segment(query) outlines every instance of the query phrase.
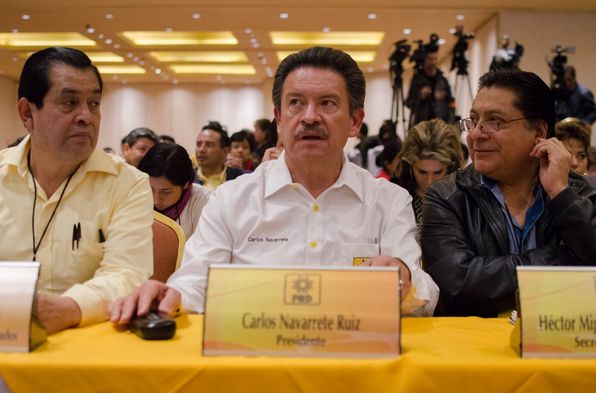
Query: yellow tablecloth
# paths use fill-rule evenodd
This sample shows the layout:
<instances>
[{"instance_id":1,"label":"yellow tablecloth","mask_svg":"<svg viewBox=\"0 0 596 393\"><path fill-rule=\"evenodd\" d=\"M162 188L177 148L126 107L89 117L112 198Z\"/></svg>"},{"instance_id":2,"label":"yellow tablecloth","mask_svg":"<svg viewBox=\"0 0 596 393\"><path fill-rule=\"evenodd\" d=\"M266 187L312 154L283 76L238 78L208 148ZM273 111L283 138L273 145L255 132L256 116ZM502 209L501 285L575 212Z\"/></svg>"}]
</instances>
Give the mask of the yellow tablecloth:
<instances>
[{"instance_id":1,"label":"yellow tablecloth","mask_svg":"<svg viewBox=\"0 0 596 393\"><path fill-rule=\"evenodd\" d=\"M144 341L128 331L118 331L108 323L68 330L52 336L40 347L30 354L0 354L0 374L12 392L293 392L493 392L497 393L512 392L596 392L596 360L549 360L519 359L508 343L513 326L505 319L447 318L404 319L402 325L402 356L395 359L374 360L247 357L205 357L201 355L203 316L193 315L177 317L178 329L174 339L167 341Z\"/></svg>"}]
</instances>

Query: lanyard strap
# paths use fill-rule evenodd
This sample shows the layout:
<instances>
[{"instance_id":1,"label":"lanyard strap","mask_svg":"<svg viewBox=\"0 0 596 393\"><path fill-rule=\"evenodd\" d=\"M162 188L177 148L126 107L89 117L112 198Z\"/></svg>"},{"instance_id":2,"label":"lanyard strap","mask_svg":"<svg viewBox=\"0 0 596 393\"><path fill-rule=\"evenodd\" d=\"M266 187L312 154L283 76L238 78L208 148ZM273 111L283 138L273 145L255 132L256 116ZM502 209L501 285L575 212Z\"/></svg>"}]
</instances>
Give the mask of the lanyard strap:
<instances>
[{"instance_id":1,"label":"lanyard strap","mask_svg":"<svg viewBox=\"0 0 596 393\"><path fill-rule=\"evenodd\" d=\"M63 189L59 199L45 228L37 245L37 247L35 243L35 227L34 218L36 206L37 194L37 190L35 178L32 171L30 163L30 151L27 158L28 169L31 175L33 180L34 190L34 196L32 216L32 228L33 250L33 261L36 261L36 254L45 235L53 218L64 195L66 189L68 185L76 170L70 175Z\"/></svg>"}]
</instances>

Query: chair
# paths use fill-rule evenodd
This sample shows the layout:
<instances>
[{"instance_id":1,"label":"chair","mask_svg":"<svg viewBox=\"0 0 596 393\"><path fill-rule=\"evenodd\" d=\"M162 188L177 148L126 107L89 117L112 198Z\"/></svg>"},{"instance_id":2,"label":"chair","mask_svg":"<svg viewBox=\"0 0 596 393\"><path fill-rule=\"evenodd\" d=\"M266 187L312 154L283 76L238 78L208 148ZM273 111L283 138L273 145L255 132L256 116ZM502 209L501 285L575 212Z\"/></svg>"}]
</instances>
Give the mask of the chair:
<instances>
[{"instance_id":1,"label":"chair","mask_svg":"<svg viewBox=\"0 0 596 393\"><path fill-rule=\"evenodd\" d=\"M182 228L174 221L158 212L153 211L154 222L152 226L153 236L154 273L151 278L165 283L172 273L177 270L180 266L186 239Z\"/></svg>"}]
</instances>

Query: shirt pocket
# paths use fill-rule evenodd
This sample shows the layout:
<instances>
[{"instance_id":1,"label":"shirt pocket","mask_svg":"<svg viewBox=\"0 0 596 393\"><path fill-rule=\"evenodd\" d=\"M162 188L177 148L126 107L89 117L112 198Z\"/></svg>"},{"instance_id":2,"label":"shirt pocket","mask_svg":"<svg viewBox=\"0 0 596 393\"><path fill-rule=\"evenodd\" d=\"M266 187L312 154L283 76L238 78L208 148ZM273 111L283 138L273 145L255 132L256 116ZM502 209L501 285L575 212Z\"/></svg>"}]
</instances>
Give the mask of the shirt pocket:
<instances>
[{"instance_id":1,"label":"shirt pocket","mask_svg":"<svg viewBox=\"0 0 596 393\"><path fill-rule=\"evenodd\" d=\"M376 256L380 255L380 244L358 243L342 243L341 251L341 255L342 263L347 264L354 266L358 266L363 262L367 260Z\"/></svg>"},{"instance_id":2,"label":"shirt pocket","mask_svg":"<svg viewBox=\"0 0 596 393\"><path fill-rule=\"evenodd\" d=\"M103 243L92 242L80 240L78 248L75 248L76 278L76 283L81 284L91 279L99 268L104 256Z\"/></svg>"}]
</instances>

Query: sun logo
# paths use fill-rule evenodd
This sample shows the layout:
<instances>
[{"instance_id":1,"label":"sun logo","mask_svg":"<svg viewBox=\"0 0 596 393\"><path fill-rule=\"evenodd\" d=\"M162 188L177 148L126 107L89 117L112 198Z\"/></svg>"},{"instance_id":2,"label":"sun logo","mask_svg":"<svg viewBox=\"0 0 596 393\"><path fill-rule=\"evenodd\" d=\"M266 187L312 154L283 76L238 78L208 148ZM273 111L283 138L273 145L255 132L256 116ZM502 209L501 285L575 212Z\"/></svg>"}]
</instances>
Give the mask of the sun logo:
<instances>
[{"instance_id":1,"label":"sun logo","mask_svg":"<svg viewBox=\"0 0 596 393\"><path fill-rule=\"evenodd\" d=\"M285 304L294 305L320 305L321 285L321 276L318 274L287 274L285 278L284 301Z\"/></svg>"},{"instance_id":2,"label":"sun logo","mask_svg":"<svg viewBox=\"0 0 596 393\"><path fill-rule=\"evenodd\" d=\"M305 294L306 295L313 287L313 281L309 280L308 276L298 276L298 280L297 278L293 283L293 289L295 289L297 293Z\"/></svg>"}]
</instances>

